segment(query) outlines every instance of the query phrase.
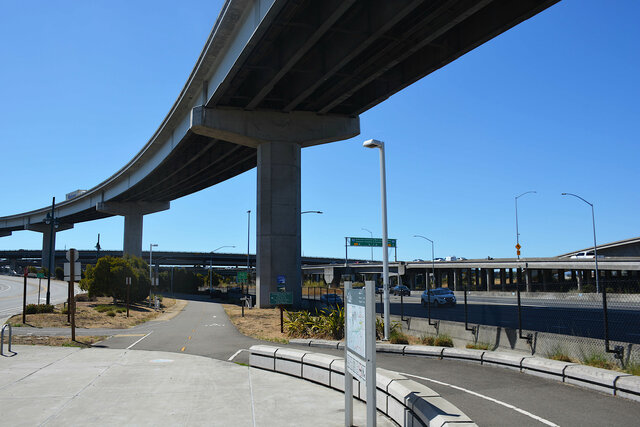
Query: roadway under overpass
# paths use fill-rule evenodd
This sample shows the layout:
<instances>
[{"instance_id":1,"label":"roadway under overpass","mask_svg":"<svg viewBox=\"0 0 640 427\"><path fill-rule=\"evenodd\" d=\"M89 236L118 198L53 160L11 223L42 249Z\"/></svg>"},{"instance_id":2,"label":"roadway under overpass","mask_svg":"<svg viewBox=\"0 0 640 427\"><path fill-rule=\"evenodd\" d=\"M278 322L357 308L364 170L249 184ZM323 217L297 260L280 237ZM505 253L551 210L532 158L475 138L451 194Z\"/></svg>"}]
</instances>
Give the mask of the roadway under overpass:
<instances>
[{"instance_id":1,"label":"roadway under overpass","mask_svg":"<svg viewBox=\"0 0 640 427\"><path fill-rule=\"evenodd\" d=\"M346 139L360 134L359 115L406 87L556 3L559 0L395 0L329 0L320 2L311 0L227 0L186 83L170 111L141 151L115 174L87 192L57 205L52 214L57 219L57 229L45 224L49 207L0 218L0 237L24 229L43 233L43 260L51 259L56 233L76 224L116 215L124 217L124 253L142 255L143 216L169 208L171 201L228 179L257 166L257 305L265 307L279 275L287 276L287 290L293 292L295 302L300 300L301 267L300 244L300 150L305 147Z\"/></svg>"}]
</instances>

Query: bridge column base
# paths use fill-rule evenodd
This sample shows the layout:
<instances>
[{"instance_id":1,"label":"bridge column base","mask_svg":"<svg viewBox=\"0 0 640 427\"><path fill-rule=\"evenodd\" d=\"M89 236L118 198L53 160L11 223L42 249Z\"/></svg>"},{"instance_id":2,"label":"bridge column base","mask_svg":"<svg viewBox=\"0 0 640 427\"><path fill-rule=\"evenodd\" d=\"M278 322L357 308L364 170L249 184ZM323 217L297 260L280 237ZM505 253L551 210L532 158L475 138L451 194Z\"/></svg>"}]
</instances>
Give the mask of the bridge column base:
<instances>
[{"instance_id":1,"label":"bridge column base","mask_svg":"<svg viewBox=\"0 0 640 427\"><path fill-rule=\"evenodd\" d=\"M51 270L55 270L55 259L53 256L55 249L56 233L62 231L74 228L73 224L60 224L53 229L53 235L51 231L51 225L49 224L39 223L41 224L30 224L25 226L25 230L40 232L43 236L42 251L42 257L41 266L50 270L50 261L51 263ZM51 271L52 275L53 271Z\"/></svg>"}]
</instances>

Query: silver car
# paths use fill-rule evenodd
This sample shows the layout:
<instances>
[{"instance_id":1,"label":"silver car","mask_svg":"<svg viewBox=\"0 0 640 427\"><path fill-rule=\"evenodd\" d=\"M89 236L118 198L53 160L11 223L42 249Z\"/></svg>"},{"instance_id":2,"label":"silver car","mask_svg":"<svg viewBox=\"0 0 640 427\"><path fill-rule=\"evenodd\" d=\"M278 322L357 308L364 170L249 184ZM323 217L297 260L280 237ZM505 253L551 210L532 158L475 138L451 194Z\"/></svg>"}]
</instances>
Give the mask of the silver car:
<instances>
[{"instance_id":1,"label":"silver car","mask_svg":"<svg viewBox=\"0 0 640 427\"><path fill-rule=\"evenodd\" d=\"M455 306L456 304L456 298L452 290L448 288L436 288L429 292L426 290L422 293L421 300L423 306L427 306L429 302L438 306L448 305Z\"/></svg>"}]
</instances>

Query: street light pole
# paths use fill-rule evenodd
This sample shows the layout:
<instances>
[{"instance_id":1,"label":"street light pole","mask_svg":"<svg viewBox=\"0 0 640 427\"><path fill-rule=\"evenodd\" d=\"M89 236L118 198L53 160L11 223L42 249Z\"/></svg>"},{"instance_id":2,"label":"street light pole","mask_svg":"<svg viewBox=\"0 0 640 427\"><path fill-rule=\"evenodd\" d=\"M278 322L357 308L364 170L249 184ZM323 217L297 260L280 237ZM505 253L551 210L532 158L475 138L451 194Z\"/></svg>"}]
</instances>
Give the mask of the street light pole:
<instances>
[{"instance_id":1,"label":"street light pole","mask_svg":"<svg viewBox=\"0 0 640 427\"><path fill-rule=\"evenodd\" d=\"M519 261L520 257L520 248L519 239L518 218L518 198L519 198L527 194L534 193L536 193L536 191L528 191L526 192L521 194L517 196L515 196L515 208L516 230L516 234L517 242L516 246L517 252L517 258Z\"/></svg>"},{"instance_id":2,"label":"street light pole","mask_svg":"<svg viewBox=\"0 0 640 427\"><path fill-rule=\"evenodd\" d=\"M594 205L581 197L575 194L571 193L562 193L563 196L569 195L577 198L581 200L590 206L592 211L592 224L593 230L594 252L595 267L596 283L596 293L599 293L599 280L598 259L597 254L596 233L595 222L594 209Z\"/></svg>"},{"instance_id":3,"label":"street light pole","mask_svg":"<svg viewBox=\"0 0 640 427\"><path fill-rule=\"evenodd\" d=\"M434 254L434 242L430 239L424 236L420 235L415 235L412 237L418 237L426 240L430 242L432 247L432 274L434 282L435 282L435 273ZM429 289L429 283L427 283L427 289Z\"/></svg>"},{"instance_id":4,"label":"street light pole","mask_svg":"<svg viewBox=\"0 0 640 427\"><path fill-rule=\"evenodd\" d=\"M373 233L368 229L363 227L362 230L369 232L370 234L371 239L373 239ZM373 262L373 246L371 246L371 262Z\"/></svg>"},{"instance_id":5,"label":"street light pole","mask_svg":"<svg viewBox=\"0 0 640 427\"><path fill-rule=\"evenodd\" d=\"M389 280L388 251L387 211L386 190L386 180L385 159L384 142L372 139L363 142L363 147L370 148L379 148L380 166L381 205L382 225L383 280L384 310L384 340L389 340L390 322Z\"/></svg>"},{"instance_id":6,"label":"street light pole","mask_svg":"<svg viewBox=\"0 0 640 427\"><path fill-rule=\"evenodd\" d=\"M52 259L55 255L54 241L54 228L56 220L54 216L55 202L55 197L53 197L52 202L51 211L49 221L50 226L49 249L49 261L48 259L49 273L47 279L46 304L49 305L50 303L50 287L52 264ZM40 301L37 302L40 303Z\"/></svg>"}]
</instances>

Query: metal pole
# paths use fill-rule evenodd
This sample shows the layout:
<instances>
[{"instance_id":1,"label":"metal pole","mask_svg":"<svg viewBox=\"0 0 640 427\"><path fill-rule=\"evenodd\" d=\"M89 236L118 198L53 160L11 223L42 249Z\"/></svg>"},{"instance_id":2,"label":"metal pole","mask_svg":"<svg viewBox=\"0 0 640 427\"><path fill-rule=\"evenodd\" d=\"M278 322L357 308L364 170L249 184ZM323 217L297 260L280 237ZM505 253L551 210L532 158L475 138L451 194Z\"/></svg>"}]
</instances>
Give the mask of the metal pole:
<instances>
[{"instance_id":1,"label":"metal pole","mask_svg":"<svg viewBox=\"0 0 640 427\"><path fill-rule=\"evenodd\" d=\"M353 426L353 381L352 374L345 367L345 381L344 385L345 405L345 426L349 427ZM344 304L345 311L344 315L347 320L350 313L348 313L349 305L347 302L347 297L344 298L345 306ZM345 295L347 295L351 289L351 282L345 282ZM345 320L344 331L345 341L348 334L348 322ZM348 356L348 350L346 342L344 348L345 353L344 358L346 362ZM365 292L369 292L368 291L365 286ZM370 286L374 286L372 283ZM366 336L365 341L366 343Z\"/></svg>"},{"instance_id":2,"label":"metal pole","mask_svg":"<svg viewBox=\"0 0 640 427\"><path fill-rule=\"evenodd\" d=\"M349 266L348 265L348 237L345 237L345 267Z\"/></svg>"},{"instance_id":3,"label":"metal pole","mask_svg":"<svg viewBox=\"0 0 640 427\"><path fill-rule=\"evenodd\" d=\"M383 265L383 272L384 312L385 319L384 326L384 340L389 340L390 322L389 279L388 241L387 218L386 182L386 174L385 159L384 144L379 145L380 155L381 192L382 214L382 227Z\"/></svg>"},{"instance_id":4,"label":"metal pole","mask_svg":"<svg viewBox=\"0 0 640 427\"><path fill-rule=\"evenodd\" d=\"M71 337L72 341L75 341L75 301L73 289L74 288L75 268L75 260L76 258L75 253L76 253L75 249L70 249L69 263L70 263L69 291L70 297L68 307L68 314L70 314L71 332Z\"/></svg>"},{"instance_id":5,"label":"metal pole","mask_svg":"<svg viewBox=\"0 0 640 427\"><path fill-rule=\"evenodd\" d=\"M50 287L51 277L52 263L52 259L55 254L55 250L53 241L54 231L54 217L55 201L55 197L53 197L52 202L50 224L49 251L49 261L48 259L49 270L47 279L47 283L46 304L49 305L50 303Z\"/></svg>"},{"instance_id":6,"label":"metal pole","mask_svg":"<svg viewBox=\"0 0 640 427\"><path fill-rule=\"evenodd\" d=\"M519 233L518 222L518 203L517 205L518 198L531 193L536 193L536 191L527 191L515 197L515 206L516 228L516 233L517 243L516 247L517 251L517 259L519 262L520 256Z\"/></svg>"},{"instance_id":7,"label":"metal pole","mask_svg":"<svg viewBox=\"0 0 640 427\"><path fill-rule=\"evenodd\" d=\"M24 279L23 300L23 312L22 321L23 325L26 324L26 303L27 285L27 281L28 269L29 268L25 267L24 272Z\"/></svg>"}]
</instances>

